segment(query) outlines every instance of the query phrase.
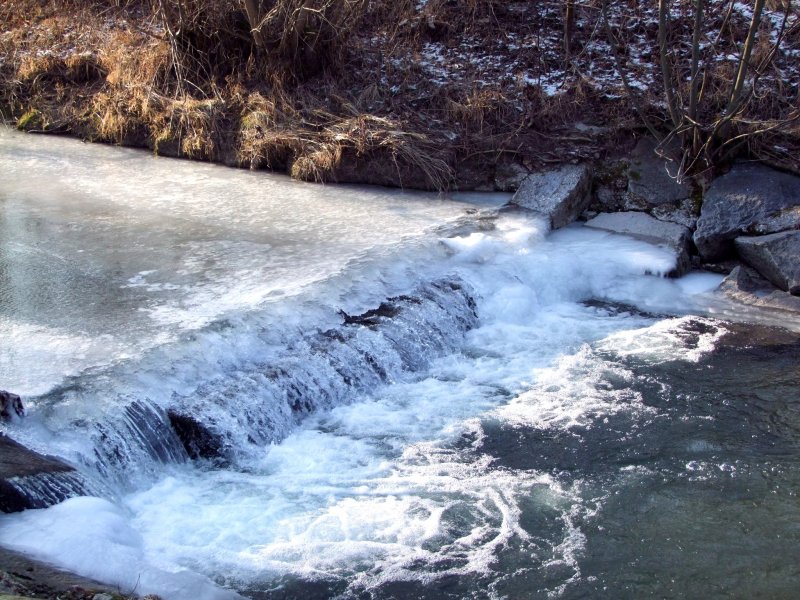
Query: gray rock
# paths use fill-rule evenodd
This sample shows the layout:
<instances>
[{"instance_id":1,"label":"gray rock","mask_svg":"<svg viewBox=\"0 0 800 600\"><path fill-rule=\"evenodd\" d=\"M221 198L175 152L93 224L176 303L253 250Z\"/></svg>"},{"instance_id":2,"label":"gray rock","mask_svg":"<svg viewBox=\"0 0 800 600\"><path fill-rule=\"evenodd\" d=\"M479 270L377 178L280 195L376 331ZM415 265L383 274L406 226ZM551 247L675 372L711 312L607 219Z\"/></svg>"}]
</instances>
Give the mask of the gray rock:
<instances>
[{"instance_id":1,"label":"gray rock","mask_svg":"<svg viewBox=\"0 0 800 600\"><path fill-rule=\"evenodd\" d=\"M738 266L722 282L719 287L719 291L729 298L741 304L778 311L795 313L800 314L800 298L779 290L753 270L743 266Z\"/></svg>"},{"instance_id":2,"label":"gray rock","mask_svg":"<svg viewBox=\"0 0 800 600\"><path fill-rule=\"evenodd\" d=\"M0 547L0 594L5 593L14 594L28 598L60 598L76 600L87 600L99 593L105 592L113 597L120 598L119 591L112 587L40 562L24 554Z\"/></svg>"},{"instance_id":3,"label":"gray rock","mask_svg":"<svg viewBox=\"0 0 800 600\"><path fill-rule=\"evenodd\" d=\"M734 239L743 235L762 235L800 228L800 177L780 172L761 165L735 165L730 172L712 182L706 193L694 237L694 241L701 256L708 261L720 260L732 255L734 251Z\"/></svg>"},{"instance_id":4,"label":"gray rock","mask_svg":"<svg viewBox=\"0 0 800 600\"><path fill-rule=\"evenodd\" d=\"M621 210L624 206L627 193L624 189L620 190L611 185L599 185L596 190L595 195L596 203L592 206L597 208L599 212L606 212Z\"/></svg>"},{"instance_id":5,"label":"gray rock","mask_svg":"<svg viewBox=\"0 0 800 600\"><path fill-rule=\"evenodd\" d=\"M585 165L565 165L557 169L544 172L534 173L526 177L509 203L540 213L549 218L551 226L554 230L564 226L575 220L587 207L590 199L589 194L591 182L590 172Z\"/></svg>"},{"instance_id":6,"label":"gray rock","mask_svg":"<svg viewBox=\"0 0 800 600\"><path fill-rule=\"evenodd\" d=\"M632 152L630 164L628 168L628 191L632 201L639 201L648 207L675 203L687 198L691 195L691 188L686 181L679 183L673 176L677 170L677 165L673 162L665 160L656 154L657 143L649 137L640 140Z\"/></svg>"},{"instance_id":7,"label":"gray rock","mask_svg":"<svg viewBox=\"0 0 800 600\"><path fill-rule=\"evenodd\" d=\"M735 239L735 247L740 257L763 276L779 288L796 296L800 296L800 231L788 231L756 237L740 237Z\"/></svg>"},{"instance_id":8,"label":"gray rock","mask_svg":"<svg viewBox=\"0 0 800 600\"><path fill-rule=\"evenodd\" d=\"M689 245L691 234L688 228L678 224L658 220L644 213L638 212L622 212L618 213L603 213L588 221L584 226L625 235L670 248L676 253L676 269L669 274L672 276L680 276L690 268Z\"/></svg>"}]
</instances>

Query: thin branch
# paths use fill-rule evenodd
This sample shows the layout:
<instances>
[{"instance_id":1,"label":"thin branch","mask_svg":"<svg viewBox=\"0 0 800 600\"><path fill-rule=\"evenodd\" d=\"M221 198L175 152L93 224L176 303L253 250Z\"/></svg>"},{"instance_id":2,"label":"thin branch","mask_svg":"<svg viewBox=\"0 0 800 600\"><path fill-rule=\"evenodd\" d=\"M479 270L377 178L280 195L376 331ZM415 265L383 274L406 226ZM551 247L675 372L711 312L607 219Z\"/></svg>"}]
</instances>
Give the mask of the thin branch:
<instances>
[{"instance_id":1,"label":"thin branch","mask_svg":"<svg viewBox=\"0 0 800 600\"><path fill-rule=\"evenodd\" d=\"M672 122L675 127L680 126L681 121L674 92L674 82L672 72L671 61L667 41L667 36L669 29L669 21L668 17L669 5L669 0L659 0L658 10L659 14L658 39L661 66L665 97Z\"/></svg>"}]
</instances>

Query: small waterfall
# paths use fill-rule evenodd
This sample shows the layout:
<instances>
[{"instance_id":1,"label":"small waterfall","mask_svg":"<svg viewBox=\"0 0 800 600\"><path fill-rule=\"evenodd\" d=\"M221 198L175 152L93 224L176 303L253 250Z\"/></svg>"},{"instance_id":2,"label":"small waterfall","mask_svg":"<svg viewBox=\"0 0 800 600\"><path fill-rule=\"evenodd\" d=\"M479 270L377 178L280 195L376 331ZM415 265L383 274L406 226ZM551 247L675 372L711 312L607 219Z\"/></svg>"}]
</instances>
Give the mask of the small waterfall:
<instances>
[{"instance_id":1,"label":"small waterfall","mask_svg":"<svg viewBox=\"0 0 800 600\"><path fill-rule=\"evenodd\" d=\"M107 420L94 423L90 434L94 447L94 454L96 461L93 466L104 479L126 478L131 472L148 466L155 471L158 465L185 461L188 457L179 439L170 426L165 411L149 400L131 400L123 406L120 413Z\"/></svg>"},{"instance_id":2,"label":"small waterfall","mask_svg":"<svg viewBox=\"0 0 800 600\"><path fill-rule=\"evenodd\" d=\"M256 448L282 440L305 415L350 401L356 394L426 368L433 359L455 348L465 333L477 323L474 298L465 283L457 279L447 279L420 286L413 294L390 298L377 308L355 316L343 314L343 325L293 341L272 362L252 364L202 385L189 397L176 397L168 416L191 456L232 461L248 448Z\"/></svg>"}]
</instances>

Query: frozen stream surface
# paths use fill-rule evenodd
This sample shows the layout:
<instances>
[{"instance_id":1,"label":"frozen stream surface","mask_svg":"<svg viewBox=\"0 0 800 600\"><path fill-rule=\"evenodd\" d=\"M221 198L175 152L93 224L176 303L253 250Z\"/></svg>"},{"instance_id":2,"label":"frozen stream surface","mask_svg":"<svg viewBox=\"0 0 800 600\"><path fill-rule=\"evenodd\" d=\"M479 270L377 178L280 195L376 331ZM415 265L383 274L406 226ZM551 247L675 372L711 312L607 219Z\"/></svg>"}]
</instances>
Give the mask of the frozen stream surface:
<instances>
[{"instance_id":1,"label":"frozen stream surface","mask_svg":"<svg viewBox=\"0 0 800 600\"><path fill-rule=\"evenodd\" d=\"M665 280L676 258L663 248L575 225L552 233L534 216L496 210L507 198L489 195L446 197L370 188L307 185L271 175L152 157L145 153L0 130L0 387L23 395L29 416L1 426L4 433L41 452L59 456L79 468L95 495L74 497L50 508L0 516L0 544L135 593L157 593L167 600L317 598L412 599L718 597L792 598L800 587L800 341L797 322L785 329L724 319L729 309L711 293L721 278L703 273Z\"/></svg>"}]
</instances>

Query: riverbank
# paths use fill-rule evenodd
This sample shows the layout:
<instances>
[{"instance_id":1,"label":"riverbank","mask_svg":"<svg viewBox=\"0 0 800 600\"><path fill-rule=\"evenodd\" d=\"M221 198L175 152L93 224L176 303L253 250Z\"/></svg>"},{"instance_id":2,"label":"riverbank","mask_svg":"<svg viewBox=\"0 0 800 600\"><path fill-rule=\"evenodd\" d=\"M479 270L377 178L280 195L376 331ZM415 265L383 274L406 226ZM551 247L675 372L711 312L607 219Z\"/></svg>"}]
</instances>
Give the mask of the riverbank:
<instances>
[{"instance_id":1,"label":"riverbank","mask_svg":"<svg viewBox=\"0 0 800 600\"><path fill-rule=\"evenodd\" d=\"M126 600L135 597L103 584L53 567L22 554L0 547L0 598L5 599L9 597L36 598L50 600ZM156 600L155 596L148 596L147 600Z\"/></svg>"},{"instance_id":2,"label":"riverbank","mask_svg":"<svg viewBox=\"0 0 800 600\"><path fill-rule=\"evenodd\" d=\"M563 3L497 3L487 0L461 5L440 0L412 3L351 2L349 12L325 44L307 41L288 56L283 46L256 45L241 11L206 1L183 1L161 6L182 6L179 30L173 30L169 14L152 9L150 2L90 2L15 0L0 7L0 107L5 119L26 130L71 134L87 140L149 148L158 154L285 172L301 180L365 183L424 189L476 189L514 191L522 175L559 163L606 163L628 154L641 137L669 138L673 131L658 64L656 14L644 4L629 13L620 7L610 7L605 18L597 2L579 3L568 20ZM800 23L792 5L783 13L778 5L765 9L758 62L750 73L751 96L728 127L722 149L707 147L691 156L702 185L737 156L766 161L783 169L800 171L800 133L795 106L800 84ZM737 62L752 13L745 5L711 2L704 32L710 46L704 50L704 87L710 89L691 118L704 121L704 136L716 127L727 85ZM679 69L687 51L680 42L692 15L685 6L675 5L672 15L673 60ZM667 142L657 149L674 159L673 173L687 156ZM299 36L314 34L310 22Z\"/></svg>"}]
</instances>

